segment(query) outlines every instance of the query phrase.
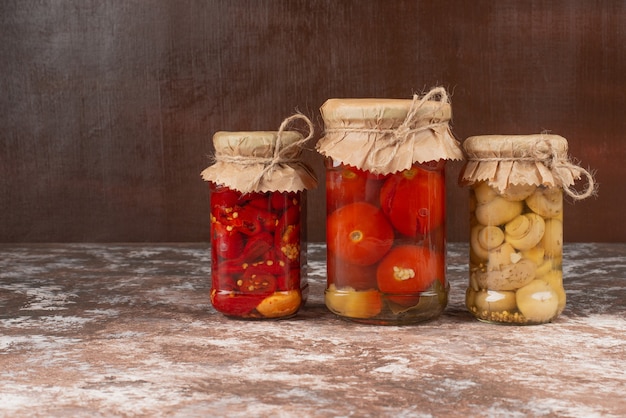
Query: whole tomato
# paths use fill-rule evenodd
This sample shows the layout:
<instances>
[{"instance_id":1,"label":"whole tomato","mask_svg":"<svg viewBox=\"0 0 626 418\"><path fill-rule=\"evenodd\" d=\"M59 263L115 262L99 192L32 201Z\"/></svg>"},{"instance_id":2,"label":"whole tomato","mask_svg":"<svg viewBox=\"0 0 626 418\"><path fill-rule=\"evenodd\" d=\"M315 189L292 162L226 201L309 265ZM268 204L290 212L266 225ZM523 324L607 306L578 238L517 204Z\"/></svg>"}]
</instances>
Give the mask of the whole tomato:
<instances>
[{"instance_id":1,"label":"whole tomato","mask_svg":"<svg viewBox=\"0 0 626 418\"><path fill-rule=\"evenodd\" d=\"M327 220L327 238L329 257L339 257L347 262L360 265L370 265L375 263L383 257L392 246L394 237L393 229L380 209L373 205L363 202L356 202L341 207L330 214Z\"/></svg>"},{"instance_id":2,"label":"whole tomato","mask_svg":"<svg viewBox=\"0 0 626 418\"><path fill-rule=\"evenodd\" d=\"M340 166L335 169L327 171L326 178L326 184L327 202L328 210L332 211L347 204L359 201L365 201L365 196L367 177L362 170L346 166Z\"/></svg>"},{"instance_id":3,"label":"whole tomato","mask_svg":"<svg viewBox=\"0 0 626 418\"><path fill-rule=\"evenodd\" d=\"M389 299L401 304L408 305L415 303L419 298L419 293L428 289L436 279L444 280L445 264L443 254L431 251L426 247L411 245L401 245L392 249L380 262L377 269L377 281L379 290L384 293L390 294Z\"/></svg>"},{"instance_id":4,"label":"whole tomato","mask_svg":"<svg viewBox=\"0 0 626 418\"><path fill-rule=\"evenodd\" d=\"M443 169L427 169L416 165L410 169L394 174L385 181L380 193L380 202L381 208L387 216L395 229L402 234L411 237L427 234L444 223L445 217L445 180Z\"/></svg>"}]
</instances>

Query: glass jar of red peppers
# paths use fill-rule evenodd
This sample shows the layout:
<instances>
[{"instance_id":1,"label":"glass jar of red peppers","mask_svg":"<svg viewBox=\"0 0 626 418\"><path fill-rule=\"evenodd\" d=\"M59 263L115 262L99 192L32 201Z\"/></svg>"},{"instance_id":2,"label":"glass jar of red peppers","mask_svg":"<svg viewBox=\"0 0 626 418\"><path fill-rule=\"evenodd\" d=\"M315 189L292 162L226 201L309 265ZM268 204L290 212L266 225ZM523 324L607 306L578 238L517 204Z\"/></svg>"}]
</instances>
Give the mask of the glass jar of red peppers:
<instances>
[{"instance_id":1,"label":"glass jar of red peppers","mask_svg":"<svg viewBox=\"0 0 626 418\"><path fill-rule=\"evenodd\" d=\"M295 315L307 299L308 285L305 271L306 259L306 190L316 186L315 174L300 160L302 145L313 136L312 124L303 115L296 115L309 123L310 134L306 139L298 132L284 130L285 122L279 131L245 132L219 132L214 135L215 163L201 173L204 179L210 182L211 218L211 252L212 270L211 303L216 310L229 317L250 319L283 318Z\"/></svg>"},{"instance_id":2,"label":"glass jar of red peppers","mask_svg":"<svg viewBox=\"0 0 626 418\"><path fill-rule=\"evenodd\" d=\"M421 97L416 95L412 100L382 99L330 99L321 108L325 126L325 136L318 142L317 149L326 159L327 231L327 286L324 300L329 310L341 317L358 322L376 324L412 324L437 317L447 305L449 284L446 279L445 242L445 161L452 159L462 159L462 153L448 126L451 110L445 90L438 88Z\"/></svg>"}]
</instances>

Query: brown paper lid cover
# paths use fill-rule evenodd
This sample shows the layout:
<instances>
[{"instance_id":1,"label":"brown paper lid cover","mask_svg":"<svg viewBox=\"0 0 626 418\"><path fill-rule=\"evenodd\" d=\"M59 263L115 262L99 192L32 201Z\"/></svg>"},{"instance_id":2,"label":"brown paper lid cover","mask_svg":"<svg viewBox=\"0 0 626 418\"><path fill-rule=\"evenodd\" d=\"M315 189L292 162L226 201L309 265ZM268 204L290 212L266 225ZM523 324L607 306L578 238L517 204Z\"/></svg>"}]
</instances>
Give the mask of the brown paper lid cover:
<instances>
[{"instance_id":1,"label":"brown paper lid cover","mask_svg":"<svg viewBox=\"0 0 626 418\"><path fill-rule=\"evenodd\" d=\"M451 118L451 106L447 101L423 100L416 96L412 100L400 99L329 99L320 108L325 127L325 134L317 144L317 150L323 155L336 161L375 173L387 174L408 169L416 162L464 159L458 142L451 133L448 122Z\"/></svg>"},{"instance_id":2,"label":"brown paper lid cover","mask_svg":"<svg viewBox=\"0 0 626 418\"><path fill-rule=\"evenodd\" d=\"M590 174L585 170L569 161L567 140L561 136L549 134L536 134L532 135L486 135L469 137L463 143L467 161L461 172L461 181L466 184L472 184L476 182L485 181L502 192L510 185L516 184L541 185L549 187L560 187L568 189L583 175L588 177L593 189L593 184Z\"/></svg>"},{"instance_id":3,"label":"brown paper lid cover","mask_svg":"<svg viewBox=\"0 0 626 418\"><path fill-rule=\"evenodd\" d=\"M203 179L244 193L251 192L265 192L274 191L287 192L300 191L314 188L317 184L317 180L313 172L301 159L303 136L297 131L261 131L233 132L221 131L214 134L213 139L215 150L215 162L201 173Z\"/></svg>"}]
</instances>

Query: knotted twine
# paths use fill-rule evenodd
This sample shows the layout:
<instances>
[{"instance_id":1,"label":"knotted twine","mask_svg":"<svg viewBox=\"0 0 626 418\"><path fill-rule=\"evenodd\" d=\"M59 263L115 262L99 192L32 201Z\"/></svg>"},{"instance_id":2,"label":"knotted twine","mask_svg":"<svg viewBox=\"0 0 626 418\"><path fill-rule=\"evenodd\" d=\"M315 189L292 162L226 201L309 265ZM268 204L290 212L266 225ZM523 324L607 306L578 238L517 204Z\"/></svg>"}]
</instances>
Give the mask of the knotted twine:
<instances>
[{"instance_id":1,"label":"knotted twine","mask_svg":"<svg viewBox=\"0 0 626 418\"><path fill-rule=\"evenodd\" d=\"M437 158L448 159L462 159L463 156L449 128L450 100L444 87L435 87L422 96L414 94L406 115L400 125L394 128L335 126L325 128L325 134L343 134L354 133L367 135L372 134L376 138L370 147L365 146L366 153L363 157L362 163L357 167L376 173L387 173L410 168L410 165L388 170L392 163L399 155L400 150L407 151L405 145L411 143L411 151L432 147L428 150L431 154L435 148L439 154ZM317 144L323 154L335 158L336 154L346 154L337 150L338 143L327 145L323 139ZM426 135L441 138L434 144ZM351 161L344 161L339 157L339 161L352 165ZM371 103L375 103L376 99L371 99ZM408 162L412 164L415 160Z\"/></svg>"},{"instance_id":2,"label":"knotted twine","mask_svg":"<svg viewBox=\"0 0 626 418\"><path fill-rule=\"evenodd\" d=\"M591 196L597 192L597 185L593 176L589 171L573 163L567 154L564 155L554 148L551 142L543 138L541 138L535 142L526 155L518 157L479 157L472 153L467 157L467 161L476 163L487 162L528 162L540 163L547 168L555 181L556 185L563 187L564 192L574 200L582 200ZM573 179L580 179L583 175L587 180L587 186L579 193L573 186Z\"/></svg>"},{"instance_id":3,"label":"knotted twine","mask_svg":"<svg viewBox=\"0 0 626 418\"><path fill-rule=\"evenodd\" d=\"M288 166L292 168L291 172L301 178L302 187L298 186L297 190L313 187L318 183L313 171L301 160L300 152L306 142L314 137L314 125L304 114L297 113L283 120L276 134L271 156L242 155L228 155L217 150L212 159L213 165L220 163L233 167L237 167L237 172L242 175L252 167L263 167L250 179L248 183L239 188L241 192L262 191L260 187L264 180L270 179L275 171L284 171ZM284 137L288 131L287 127L296 120L303 120L308 128L308 136L285 145ZM213 180L208 173L213 167L209 167L203 173L204 180ZM276 191L294 191L292 187L285 190Z\"/></svg>"}]
</instances>

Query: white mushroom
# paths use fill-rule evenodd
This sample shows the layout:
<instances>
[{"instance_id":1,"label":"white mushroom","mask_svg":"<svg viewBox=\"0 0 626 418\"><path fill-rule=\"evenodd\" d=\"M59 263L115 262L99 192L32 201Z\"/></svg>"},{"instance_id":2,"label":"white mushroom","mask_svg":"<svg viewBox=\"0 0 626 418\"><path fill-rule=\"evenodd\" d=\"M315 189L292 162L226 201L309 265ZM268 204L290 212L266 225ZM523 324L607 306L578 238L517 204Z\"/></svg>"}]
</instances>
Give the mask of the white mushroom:
<instances>
[{"instance_id":1,"label":"white mushroom","mask_svg":"<svg viewBox=\"0 0 626 418\"><path fill-rule=\"evenodd\" d=\"M498 247L491 250L488 255L488 270L498 270L505 266L513 263L519 261L519 257L515 256L516 252L514 248L509 243L504 243Z\"/></svg>"},{"instance_id":2,"label":"white mushroom","mask_svg":"<svg viewBox=\"0 0 626 418\"><path fill-rule=\"evenodd\" d=\"M537 186L533 185L523 184L510 184L501 195L508 200L515 201L522 201L531 195L535 191Z\"/></svg>"},{"instance_id":3,"label":"white mushroom","mask_svg":"<svg viewBox=\"0 0 626 418\"><path fill-rule=\"evenodd\" d=\"M483 290L476 292L470 289L472 293L466 300L466 303L469 302L474 306L481 312L483 311L494 312L501 312L506 311L510 312L516 310L516 299L515 292L509 291Z\"/></svg>"},{"instance_id":4,"label":"white mushroom","mask_svg":"<svg viewBox=\"0 0 626 418\"><path fill-rule=\"evenodd\" d=\"M501 291L508 290L514 290L522 287L534 280L535 276L536 265L530 260L523 259L516 263L507 265L500 269L488 270L478 270L473 273L477 284L480 289L497 290Z\"/></svg>"},{"instance_id":5,"label":"white mushroom","mask_svg":"<svg viewBox=\"0 0 626 418\"><path fill-rule=\"evenodd\" d=\"M490 186L489 186L488 182L484 181L477 184L476 185L473 190L478 204L482 204L487 203L494 199L498 194L498 192Z\"/></svg>"},{"instance_id":6,"label":"white mushroom","mask_svg":"<svg viewBox=\"0 0 626 418\"><path fill-rule=\"evenodd\" d=\"M541 240L544 235L545 229L545 222L542 217L534 213L527 213L518 216L505 225L505 240L518 250L528 250L536 246Z\"/></svg>"},{"instance_id":7,"label":"white mushroom","mask_svg":"<svg viewBox=\"0 0 626 418\"><path fill-rule=\"evenodd\" d=\"M494 226L506 224L517 216L520 215L523 209L523 202L515 201L511 201L499 196L497 196L490 201L478 205L475 212L475 216L479 223L488 226Z\"/></svg>"},{"instance_id":8,"label":"white mushroom","mask_svg":"<svg viewBox=\"0 0 626 418\"><path fill-rule=\"evenodd\" d=\"M525 286L517 290L516 295L516 300L518 309L528 321L537 323L548 322L557 316L559 307L559 297L552 287L546 282L542 280L534 280Z\"/></svg>"},{"instance_id":9,"label":"white mushroom","mask_svg":"<svg viewBox=\"0 0 626 418\"><path fill-rule=\"evenodd\" d=\"M542 279L548 283L556 293L558 297L558 310L557 315L561 313L564 309L566 304L566 295L563 284L563 277L562 272L559 268L559 270L552 270L543 276Z\"/></svg>"},{"instance_id":10,"label":"white mushroom","mask_svg":"<svg viewBox=\"0 0 626 418\"><path fill-rule=\"evenodd\" d=\"M500 245L504 242L504 233L498 226L484 226L479 224L473 227L470 234L470 243L472 251L482 260L487 260L490 251Z\"/></svg>"},{"instance_id":11,"label":"white mushroom","mask_svg":"<svg viewBox=\"0 0 626 418\"><path fill-rule=\"evenodd\" d=\"M547 219L545 222L545 232L541 244L547 257L558 258L562 257L563 241L563 225L561 220L557 219Z\"/></svg>"},{"instance_id":12,"label":"white mushroom","mask_svg":"<svg viewBox=\"0 0 626 418\"><path fill-rule=\"evenodd\" d=\"M545 218L553 218L562 214L563 206L562 189L557 187L547 188L540 187L536 189L536 191L525 200L529 208L534 212Z\"/></svg>"},{"instance_id":13,"label":"white mushroom","mask_svg":"<svg viewBox=\"0 0 626 418\"><path fill-rule=\"evenodd\" d=\"M522 257L528 259L532 261L539 266L539 265L543 264L544 260L544 256L545 250L540 246L536 246L527 250L521 251Z\"/></svg>"}]
</instances>

